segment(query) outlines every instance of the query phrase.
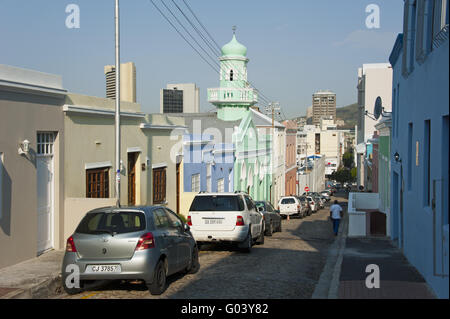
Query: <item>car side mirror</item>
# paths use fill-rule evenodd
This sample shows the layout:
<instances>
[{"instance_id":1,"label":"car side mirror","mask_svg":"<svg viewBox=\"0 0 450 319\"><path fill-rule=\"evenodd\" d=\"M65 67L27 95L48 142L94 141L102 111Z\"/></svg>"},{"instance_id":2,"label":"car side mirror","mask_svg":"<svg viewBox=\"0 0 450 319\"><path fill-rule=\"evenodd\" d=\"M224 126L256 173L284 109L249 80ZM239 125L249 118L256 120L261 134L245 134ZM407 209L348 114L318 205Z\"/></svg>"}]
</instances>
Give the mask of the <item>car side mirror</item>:
<instances>
[{"instance_id":1,"label":"car side mirror","mask_svg":"<svg viewBox=\"0 0 450 319\"><path fill-rule=\"evenodd\" d=\"M184 231L186 232L190 231L190 226L188 224L184 224Z\"/></svg>"},{"instance_id":2,"label":"car side mirror","mask_svg":"<svg viewBox=\"0 0 450 319\"><path fill-rule=\"evenodd\" d=\"M257 211L259 212L263 212L263 210L264 210L262 206L258 206L260 207L257 207Z\"/></svg>"}]
</instances>

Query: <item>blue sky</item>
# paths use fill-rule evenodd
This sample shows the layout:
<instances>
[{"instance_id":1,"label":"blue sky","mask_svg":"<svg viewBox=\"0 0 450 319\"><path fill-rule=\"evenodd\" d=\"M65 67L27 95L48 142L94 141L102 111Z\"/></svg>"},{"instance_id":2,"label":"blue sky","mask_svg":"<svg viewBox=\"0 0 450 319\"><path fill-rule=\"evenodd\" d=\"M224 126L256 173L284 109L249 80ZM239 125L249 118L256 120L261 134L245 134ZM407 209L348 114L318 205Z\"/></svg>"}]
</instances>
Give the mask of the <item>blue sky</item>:
<instances>
[{"instance_id":1,"label":"blue sky","mask_svg":"<svg viewBox=\"0 0 450 319\"><path fill-rule=\"evenodd\" d=\"M216 41L222 46L232 39L232 25L237 25L237 39L247 47L249 60L248 71L249 80L266 96L279 102L288 118L305 114L306 109L311 103L313 93L320 89L328 89L336 92L338 107L357 102L357 68L364 63L376 63L387 62L396 36L402 29L403 0L281 0L277 1L261 0L186 0ZM65 88L72 92L103 97L105 93L104 64L114 64L114 0L43 0L39 1L19 0L1 0L0 5L0 63L62 75ZM195 82L200 88L202 112L215 108L207 102L206 89L219 86L218 75L189 47L156 10L149 0L121 0L121 62L134 61L137 69L137 98L144 112L159 112L159 90L169 83ZM68 29L65 25L67 14L64 9L72 2L80 7L81 29ZM380 29L367 29L365 22L368 15L365 11L368 4L377 4L380 8ZM171 0L163 0L175 9ZM182 0L174 0L184 8ZM154 1L163 8L158 0Z\"/></svg>"}]
</instances>

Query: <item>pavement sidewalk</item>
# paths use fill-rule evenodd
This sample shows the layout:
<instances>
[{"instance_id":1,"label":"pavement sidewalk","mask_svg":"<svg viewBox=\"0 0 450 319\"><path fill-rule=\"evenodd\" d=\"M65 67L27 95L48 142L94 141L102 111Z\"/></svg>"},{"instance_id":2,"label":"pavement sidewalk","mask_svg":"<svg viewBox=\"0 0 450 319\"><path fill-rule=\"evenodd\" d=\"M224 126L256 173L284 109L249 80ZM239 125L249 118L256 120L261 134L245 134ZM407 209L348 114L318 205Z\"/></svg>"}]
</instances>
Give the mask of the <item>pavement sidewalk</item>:
<instances>
[{"instance_id":1,"label":"pavement sidewalk","mask_svg":"<svg viewBox=\"0 0 450 319\"><path fill-rule=\"evenodd\" d=\"M432 299L436 298L432 291L418 271L409 263L400 250L393 245L390 240L386 238L368 237L364 238L347 238L343 256L339 280L338 299ZM367 288L366 283L366 278L373 273L373 269L366 272L367 265L378 265L380 282L379 288Z\"/></svg>"},{"instance_id":2,"label":"pavement sidewalk","mask_svg":"<svg viewBox=\"0 0 450 319\"><path fill-rule=\"evenodd\" d=\"M57 294L62 291L61 280L61 267L64 254L64 250L52 250L36 258L8 267L0 269L0 299L41 299L48 298Z\"/></svg>"}]
</instances>

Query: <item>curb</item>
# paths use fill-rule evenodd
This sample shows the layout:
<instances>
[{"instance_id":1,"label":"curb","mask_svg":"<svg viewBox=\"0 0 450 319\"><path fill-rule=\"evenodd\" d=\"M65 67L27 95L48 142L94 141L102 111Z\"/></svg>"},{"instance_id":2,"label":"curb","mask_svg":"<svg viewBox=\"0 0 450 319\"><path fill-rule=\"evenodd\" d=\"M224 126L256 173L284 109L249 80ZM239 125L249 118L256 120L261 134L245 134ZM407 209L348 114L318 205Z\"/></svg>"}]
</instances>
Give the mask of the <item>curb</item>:
<instances>
[{"instance_id":1,"label":"curb","mask_svg":"<svg viewBox=\"0 0 450 319\"><path fill-rule=\"evenodd\" d=\"M62 292L61 275L59 272L51 275L49 279L25 289L19 289L3 296L0 299L46 299L57 295Z\"/></svg>"},{"instance_id":2,"label":"curb","mask_svg":"<svg viewBox=\"0 0 450 319\"><path fill-rule=\"evenodd\" d=\"M329 247L327 260L321 275L311 298L314 299L338 299L339 281L341 268L348 230L348 214L346 213L342 221L341 227L339 229L338 235L334 243Z\"/></svg>"}]
</instances>

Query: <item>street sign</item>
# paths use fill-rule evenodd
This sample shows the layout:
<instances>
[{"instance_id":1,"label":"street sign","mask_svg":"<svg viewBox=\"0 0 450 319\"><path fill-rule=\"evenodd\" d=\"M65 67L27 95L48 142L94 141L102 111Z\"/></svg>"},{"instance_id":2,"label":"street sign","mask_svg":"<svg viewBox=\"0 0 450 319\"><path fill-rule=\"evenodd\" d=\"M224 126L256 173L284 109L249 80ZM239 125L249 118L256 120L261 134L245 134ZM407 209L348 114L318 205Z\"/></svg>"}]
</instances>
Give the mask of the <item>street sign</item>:
<instances>
[{"instance_id":1,"label":"street sign","mask_svg":"<svg viewBox=\"0 0 450 319\"><path fill-rule=\"evenodd\" d=\"M305 187L304 190L305 192L309 192L310 188L309 190L309 187Z\"/></svg>"}]
</instances>

